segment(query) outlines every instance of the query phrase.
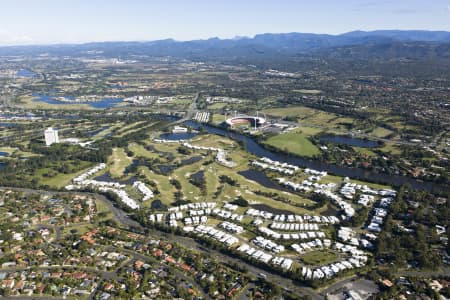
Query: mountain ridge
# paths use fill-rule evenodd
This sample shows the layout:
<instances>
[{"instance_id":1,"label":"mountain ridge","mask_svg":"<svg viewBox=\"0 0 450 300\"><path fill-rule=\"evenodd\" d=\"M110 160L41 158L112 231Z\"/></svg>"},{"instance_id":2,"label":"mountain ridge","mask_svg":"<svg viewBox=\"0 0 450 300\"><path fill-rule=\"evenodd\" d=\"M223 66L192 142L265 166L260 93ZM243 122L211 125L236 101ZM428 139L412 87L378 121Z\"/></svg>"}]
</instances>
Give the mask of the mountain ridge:
<instances>
[{"instance_id":1,"label":"mountain ridge","mask_svg":"<svg viewBox=\"0 0 450 300\"><path fill-rule=\"evenodd\" d=\"M405 56L416 59L437 57L447 59L450 55L447 44L450 44L450 32L445 31L405 30L377 30L373 31L353 31L337 35L292 32L288 33L268 33L258 34L253 37L243 37L227 39L222 39L215 37L201 40L179 41L172 39L167 39L151 41L127 41L94 42L79 44L65 44L14 46L6 46L0 47L0 55L30 55L47 53L51 55L77 55L96 56L100 53L106 57L124 57L136 55L161 56L169 56L194 59L208 58L215 59L223 58L230 59L237 57L242 58L255 56L264 57L283 55L290 57L300 55L321 55L337 57L359 53L358 57L365 58L371 53L374 57L382 59L384 54L383 49L390 49L386 57L393 58L399 58ZM352 47L354 51L349 51Z\"/></svg>"}]
</instances>

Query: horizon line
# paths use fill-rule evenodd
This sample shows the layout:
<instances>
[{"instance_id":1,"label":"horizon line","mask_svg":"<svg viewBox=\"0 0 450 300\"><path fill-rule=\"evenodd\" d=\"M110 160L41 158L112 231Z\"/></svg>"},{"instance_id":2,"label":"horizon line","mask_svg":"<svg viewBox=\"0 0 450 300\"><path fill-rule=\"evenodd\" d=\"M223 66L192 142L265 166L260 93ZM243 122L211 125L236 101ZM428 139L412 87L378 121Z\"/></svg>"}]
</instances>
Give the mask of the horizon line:
<instances>
[{"instance_id":1,"label":"horizon line","mask_svg":"<svg viewBox=\"0 0 450 300\"><path fill-rule=\"evenodd\" d=\"M380 29L366 30L357 29L338 33L318 33L294 31L288 32L271 32L257 33L251 36L245 35L236 35L233 37L224 37L212 36L207 38L187 39L177 39L169 37L165 38L145 39L140 40L138 39L128 40L124 39L112 40L94 40L86 41L46 42L29 43L29 44L24 43L14 44L0 44L0 48L13 47L23 47L46 46L72 46L96 43L113 43L128 42L143 43L163 41L185 42L198 41L207 41L212 39L227 40L252 39L259 35L274 34L274 35L289 34L306 34L319 35L338 36L355 32L362 32L367 33L374 32L399 31L408 32L414 31L425 32L429 32L450 33L450 31L444 30L420 29Z\"/></svg>"}]
</instances>

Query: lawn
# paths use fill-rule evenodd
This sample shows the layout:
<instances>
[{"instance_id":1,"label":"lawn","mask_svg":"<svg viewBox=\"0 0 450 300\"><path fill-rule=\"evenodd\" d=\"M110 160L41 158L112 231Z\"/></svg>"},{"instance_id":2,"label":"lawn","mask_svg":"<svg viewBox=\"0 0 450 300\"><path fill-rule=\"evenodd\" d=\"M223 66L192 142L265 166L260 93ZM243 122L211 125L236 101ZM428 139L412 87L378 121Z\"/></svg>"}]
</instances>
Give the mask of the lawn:
<instances>
[{"instance_id":1,"label":"lawn","mask_svg":"<svg viewBox=\"0 0 450 300\"><path fill-rule=\"evenodd\" d=\"M142 145L134 143L130 143L132 144L128 145L128 149L133 152L136 157L154 158L159 158L159 154L154 152L151 152L145 149Z\"/></svg>"},{"instance_id":2,"label":"lawn","mask_svg":"<svg viewBox=\"0 0 450 300\"><path fill-rule=\"evenodd\" d=\"M384 146L381 148L378 149L384 152L389 153L396 155L394 154L401 154L402 151L401 150L398 146L393 143L389 142L386 142Z\"/></svg>"},{"instance_id":3,"label":"lawn","mask_svg":"<svg viewBox=\"0 0 450 300\"><path fill-rule=\"evenodd\" d=\"M215 103L210 105L209 104L208 109L221 109L227 105L226 103Z\"/></svg>"},{"instance_id":4,"label":"lawn","mask_svg":"<svg viewBox=\"0 0 450 300\"><path fill-rule=\"evenodd\" d=\"M382 127L376 127L370 134L376 137L383 138L393 133L392 131Z\"/></svg>"},{"instance_id":5,"label":"lawn","mask_svg":"<svg viewBox=\"0 0 450 300\"><path fill-rule=\"evenodd\" d=\"M158 190L161 194L154 197L158 199L164 204L168 206L174 201L174 195L175 189L171 183L170 185L169 177L157 174L156 174L148 169L148 167L139 167L139 172L140 174L144 174L148 179L154 181L157 185Z\"/></svg>"},{"instance_id":6,"label":"lawn","mask_svg":"<svg viewBox=\"0 0 450 300\"><path fill-rule=\"evenodd\" d=\"M219 124L225 121L225 115L217 114L213 114L211 120L211 122L215 124Z\"/></svg>"},{"instance_id":7,"label":"lawn","mask_svg":"<svg viewBox=\"0 0 450 300\"><path fill-rule=\"evenodd\" d=\"M370 157L374 157L377 156L374 152L367 148L357 147L353 147L354 150L362 154L366 155Z\"/></svg>"},{"instance_id":8,"label":"lawn","mask_svg":"<svg viewBox=\"0 0 450 300\"><path fill-rule=\"evenodd\" d=\"M102 213L106 214L101 218L99 218L99 221L103 221L111 218L112 216L113 218L113 213L111 212L109 208L103 201L99 199L95 199L96 207L97 211L97 215L101 213Z\"/></svg>"},{"instance_id":9,"label":"lawn","mask_svg":"<svg viewBox=\"0 0 450 300\"><path fill-rule=\"evenodd\" d=\"M49 168L44 168L39 170L37 173L40 177L39 180L41 184L52 186L50 187L62 188L69 184L72 179L81 174L91 167L91 163L86 162L82 162L83 166L83 170L80 170L79 172L68 174L58 173L54 176L49 178L42 175L45 173L53 170Z\"/></svg>"},{"instance_id":10,"label":"lawn","mask_svg":"<svg viewBox=\"0 0 450 300\"><path fill-rule=\"evenodd\" d=\"M300 256L300 258L305 264L310 265L322 265L326 264L331 263L337 260L338 257L335 252L327 249L326 250L322 250L312 251L307 253Z\"/></svg>"},{"instance_id":11,"label":"lawn","mask_svg":"<svg viewBox=\"0 0 450 300\"><path fill-rule=\"evenodd\" d=\"M301 156L310 157L320 154L319 149L309 140L305 134L292 132L293 133L287 133L281 134L271 137L267 140L263 142L280 150L284 151Z\"/></svg>"},{"instance_id":12,"label":"lawn","mask_svg":"<svg viewBox=\"0 0 450 300\"><path fill-rule=\"evenodd\" d=\"M108 165L110 166L109 170L112 176L115 177L121 177L124 173L125 170L127 166L131 164L132 160L132 158L128 157L125 152L124 149L120 148L114 148L112 154L108 159Z\"/></svg>"},{"instance_id":13,"label":"lawn","mask_svg":"<svg viewBox=\"0 0 450 300\"><path fill-rule=\"evenodd\" d=\"M33 100L38 98L33 96L29 95L31 96L22 96L20 99L20 105L23 109L23 107L31 109L46 109L67 110L93 110L94 108L87 104L52 104L46 103L42 101L35 101Z\"/></svg>"}]
</instances>

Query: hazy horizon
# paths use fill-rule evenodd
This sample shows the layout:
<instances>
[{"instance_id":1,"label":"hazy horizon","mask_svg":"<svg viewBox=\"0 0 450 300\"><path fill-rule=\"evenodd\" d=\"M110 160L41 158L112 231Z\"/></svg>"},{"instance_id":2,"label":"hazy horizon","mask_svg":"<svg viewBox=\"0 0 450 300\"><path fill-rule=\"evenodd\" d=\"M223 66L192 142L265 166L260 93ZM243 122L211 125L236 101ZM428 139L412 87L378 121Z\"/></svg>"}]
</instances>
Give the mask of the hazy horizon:
<instances>
[{"instance_id":1,"label":"hazy horizon","mask_svg":"<svg viewBox=\"0 0 450 300\"><path fill-rule=\"evenodd\" d=\"M357 30L369 31L378 30L415 30L450 31L450 0L436 0L431 3L415 0L356 1L352 0L341 2L329 0L310 1L268 0L263 2L254 0L242 1L233 0L219 1L194 0L189 2L180 0L153 1L133 0L128 1L108 0L81 0L71 3L54 0L33 1L29 0L18 0L11 2L3 3L0 13L0 45L29 45L78 43L112 41L151 41L171 38L180 41L203 39L218 37L224 39L239 36L252 37L257 34L298 32L336 35Z\"/></svg>"}]
</instances>

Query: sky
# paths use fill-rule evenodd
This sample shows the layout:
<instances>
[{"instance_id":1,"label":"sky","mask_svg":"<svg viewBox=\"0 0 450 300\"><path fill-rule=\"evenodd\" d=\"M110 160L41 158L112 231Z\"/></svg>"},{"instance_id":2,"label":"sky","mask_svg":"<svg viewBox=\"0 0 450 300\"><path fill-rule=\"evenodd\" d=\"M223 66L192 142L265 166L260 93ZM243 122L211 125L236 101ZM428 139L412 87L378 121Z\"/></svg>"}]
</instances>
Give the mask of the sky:
<instances>
[{"instance_id":1,"label":"sky","mask_svg":"<svg viewBox=\"0 0 450 300\"><path fill-rule=\"evenodd\" d=\"M71 43L80 43L94 41L145 41L170 38L178 40L206 39L211 37L230 38L237 36L253 36L260 33L275 33L300 32L337 34L356 30L401 29L439 30L450 31L450 0L267 0L0 0L0 45Z\"/></svg>"}]
</instances>

